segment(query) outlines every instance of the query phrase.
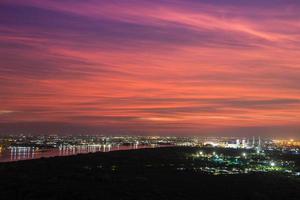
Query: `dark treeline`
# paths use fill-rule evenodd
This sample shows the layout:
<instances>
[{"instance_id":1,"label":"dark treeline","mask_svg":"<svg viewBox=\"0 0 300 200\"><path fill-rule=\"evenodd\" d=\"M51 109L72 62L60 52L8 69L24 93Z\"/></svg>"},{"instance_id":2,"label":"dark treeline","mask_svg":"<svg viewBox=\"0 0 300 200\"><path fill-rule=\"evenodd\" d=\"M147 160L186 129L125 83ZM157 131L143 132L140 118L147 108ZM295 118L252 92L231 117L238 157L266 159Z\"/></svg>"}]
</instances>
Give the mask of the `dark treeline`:
<instances>
[{"instance_id":1,"label":"dark treeline","mask_svg":"<svg viewBox=\"0 0 300 200\"><path fill-rule=\"evenodd\" d=\"M214 176L192 170L193 166L198 164L192 160L188 159L188 155L197 151L197 148L175 147L167 147L169 148L146 149L123 151L104 153L96 153L83 155L42 159L0 164L0 199L4 200L8 199L29 200L59 199L64 200L70 199L74 200L97 199L117 199L130 200L157 199L161 200L166 199L208 199L259 200L300 200L300 181L294 177L288 177L277 174L259 174L225 175ZM233 154L238 153L235 149L227 153ZM177 171L177 169L183 167L188 170Z\"/></svg>"}]
</instances>

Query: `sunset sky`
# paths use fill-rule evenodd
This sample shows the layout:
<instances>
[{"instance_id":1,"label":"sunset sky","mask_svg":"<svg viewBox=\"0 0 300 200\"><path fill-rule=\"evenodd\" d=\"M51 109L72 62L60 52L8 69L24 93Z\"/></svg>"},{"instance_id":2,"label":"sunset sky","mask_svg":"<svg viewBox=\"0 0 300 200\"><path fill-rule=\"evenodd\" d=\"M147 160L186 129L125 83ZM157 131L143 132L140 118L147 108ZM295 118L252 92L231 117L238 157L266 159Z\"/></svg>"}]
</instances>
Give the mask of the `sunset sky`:
<instances>
[{"instance_id":1,"label":"sunset sky","mask_svg":"<svg viewBox=\"0 0 300 200\"><path fill-rule=\"evenodd\" d=\"M0 0L0 133L50 133L69 134L74 133L176 135L223 135L300 137L300 0L294 0L118 0Z\"/></svg>"}]
</instances>

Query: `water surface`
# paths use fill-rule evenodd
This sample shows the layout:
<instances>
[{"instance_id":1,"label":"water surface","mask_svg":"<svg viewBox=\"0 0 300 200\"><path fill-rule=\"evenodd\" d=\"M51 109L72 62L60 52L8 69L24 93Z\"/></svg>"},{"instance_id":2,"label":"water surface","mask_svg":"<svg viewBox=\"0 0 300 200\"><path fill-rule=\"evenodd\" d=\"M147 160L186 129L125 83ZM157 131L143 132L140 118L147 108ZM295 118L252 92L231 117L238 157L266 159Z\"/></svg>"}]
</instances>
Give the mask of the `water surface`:
<instances>
[{"instance_id":1,"label":"water surface","mask_svg":"<svg viewBox=\"0 0 300 200\"><path fill-rule=\"evenodd\" d=\"M81 145L79 146L65 147L45 149L40 149L32 147L12 147L1 152L0 153L0 162L11 162L21 160L37 159L40 158L45 157L65 156L72 155L89 153L94 152L106 152L122 150L128 150L146 148L153 148L158 147L160 146L146 145L134 145L122 146L100 145Z\"/></svg>"}]
</instances>

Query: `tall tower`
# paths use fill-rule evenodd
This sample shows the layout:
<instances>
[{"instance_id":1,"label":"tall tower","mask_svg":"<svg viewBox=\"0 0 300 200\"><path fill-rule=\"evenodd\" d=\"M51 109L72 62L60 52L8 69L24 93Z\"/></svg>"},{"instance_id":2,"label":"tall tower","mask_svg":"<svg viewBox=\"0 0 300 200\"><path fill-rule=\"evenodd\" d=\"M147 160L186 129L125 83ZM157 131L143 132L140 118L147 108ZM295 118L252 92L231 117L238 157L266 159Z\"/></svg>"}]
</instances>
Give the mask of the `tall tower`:
<instances>
[{"instance_id":1,"label":"tall tower","mask_svg":"<svg viewBox=\"0 0 300 200\"><path fill-rule=\"evenodd\" d=\"M258 140L258 144L256 148L257 153L259 154L261 151L261 139L259 135Z\"/></svg>"},{"instance_id":2,"label":"tall tower","mask_svg":"<svg viewBox=\"0 0 300 200\"><path fill-rule=\"evenodd\" d=\"M255 145L255 136L253 136L252 141L252 146L254 149Z\"/></svg>"},{"instance_id":3,"label":"tall tower","mask_svg":"<svg viewBox=\"0 0 300 200\"><path fill-rule=\"evenodd\" d=\"M240 140L238 138L236 141L236 147L239 148L240 148Z\"/></svg>"},{"instance_id":4,"label":"tall tower","mask_svg":"<svg viewBox=\"0 0 300 200\"><path fill-rule=\"evenodd\" d=\"M246 140L244 139L242 139L242 148L246 148Z\"/></svg>"}]
</instances>

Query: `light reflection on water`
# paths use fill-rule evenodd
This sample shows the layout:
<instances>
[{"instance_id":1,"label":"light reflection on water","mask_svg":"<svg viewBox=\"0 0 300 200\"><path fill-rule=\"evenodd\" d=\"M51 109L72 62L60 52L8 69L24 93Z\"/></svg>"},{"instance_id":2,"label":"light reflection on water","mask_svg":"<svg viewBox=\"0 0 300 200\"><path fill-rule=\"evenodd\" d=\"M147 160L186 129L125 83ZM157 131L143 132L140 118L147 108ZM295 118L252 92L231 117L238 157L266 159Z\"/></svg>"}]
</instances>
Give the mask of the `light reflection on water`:
<instances>
[{"instance_id":1,"label":"light reflection on water","mask_svg":"<svg viewBox=\"0 0 300 200\"><path fill-rule=\"evenodd\" d=\"M64 156L80 154L98 152L105 152L121 150L126 150L146 148L152 148L157 147L159 146L141 145L136 145L124 146L116 145L118 146L104 145L82 145L78 146L62 146L58 148L44 149L39 149L32 147L12 147L6 150L3 150L0 154L0 162L9 162L21 160L37 159L40 158L45 157Z\"/></svg>"}]
</instances>

